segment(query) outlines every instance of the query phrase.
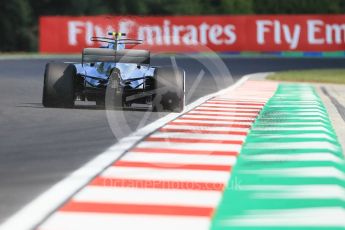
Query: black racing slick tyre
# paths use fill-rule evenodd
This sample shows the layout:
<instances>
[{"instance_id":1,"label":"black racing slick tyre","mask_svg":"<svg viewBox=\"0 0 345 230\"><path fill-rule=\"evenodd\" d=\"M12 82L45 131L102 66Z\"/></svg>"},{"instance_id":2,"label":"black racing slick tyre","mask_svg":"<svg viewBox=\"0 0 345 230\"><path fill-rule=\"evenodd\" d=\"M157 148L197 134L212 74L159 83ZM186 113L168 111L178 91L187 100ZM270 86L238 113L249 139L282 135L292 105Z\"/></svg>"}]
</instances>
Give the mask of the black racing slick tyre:
<instances>
[{"instance_id":1,"label":"black racing slick tyre","mask_svg":"<svg viewBox=\"0 0 345 230\"><path fill-rule=\"evenodd\" d=\"M75 66L71 64L61 63L57 63L51 62L53 63L47 63L45 68L44 79L43 94L42 103L44 107L49 107L70 108L74 106L74 81L76 74L76 70Z\"/></svg>"},{"instance_id":2,"label":"black racing slick tyre","mask_svg":"<svg viewBox=\"0 0 345 230\"><path fill-rule=\"evenodd\" d=\"M158 67L155 71L155 94L153 102L153 110L159 112L163 111L182 112L184 108L185 104L185 74L183 69L171 67Z\"/></svg>"}]
</instances>

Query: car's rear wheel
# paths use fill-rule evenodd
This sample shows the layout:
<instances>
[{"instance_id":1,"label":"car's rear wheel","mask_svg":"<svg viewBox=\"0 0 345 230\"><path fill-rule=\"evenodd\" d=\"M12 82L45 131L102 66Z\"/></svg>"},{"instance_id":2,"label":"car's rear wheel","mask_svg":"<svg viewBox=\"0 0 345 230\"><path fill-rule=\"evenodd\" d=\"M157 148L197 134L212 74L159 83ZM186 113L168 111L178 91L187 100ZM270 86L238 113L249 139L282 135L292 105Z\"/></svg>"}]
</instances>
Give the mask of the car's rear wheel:
<instances>
[{"instance_id":1,"label":"car's rear wheel","mask_svg":"<svg viewBox=\"0 0 345 230\"><path fill-rule=\"evenodd\" d=\"M74 81L76 74L76 70L75 66L71 64L61 63L56 63L52 62L47 64L45 68L44 81L42 102L43 106L48 107L65 107L69 108L74 106Z\"/></svg>"},{"instance_id":2,"label":"car's rear wheel","mask_svg":"<svg viewBox=\"0 0 345 230\"><path fill-rule=\"evenodd\" d=\"M169 67L158 67L155 71L155 95L153 101L153 110L158 112L163 111L182 112L184 108L185 104L185 77L184 70L179 68Z\"/></svg>"}]
</instances>

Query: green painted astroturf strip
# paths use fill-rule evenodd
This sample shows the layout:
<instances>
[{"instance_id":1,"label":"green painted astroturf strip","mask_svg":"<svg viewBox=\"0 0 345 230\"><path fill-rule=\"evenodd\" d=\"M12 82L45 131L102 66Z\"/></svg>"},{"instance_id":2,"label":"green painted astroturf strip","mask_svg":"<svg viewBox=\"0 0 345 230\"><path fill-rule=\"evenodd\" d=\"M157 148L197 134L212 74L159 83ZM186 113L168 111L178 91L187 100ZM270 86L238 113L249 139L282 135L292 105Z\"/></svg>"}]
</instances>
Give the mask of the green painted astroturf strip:
<instances>
[{"instance_id":1,"label":"green painted astroturf strip","mask_svg":"<svg viewBox=\"0 0 345 230\"><path fill-rule=\"evenodd\" d=\"M243 230L266 229L276 230L281 229L345 229L345 167L344 158L338 141L329 119L326 109L312 86L301 84L280 84L275 94L267 103L254 124L246 140L239 156L238 161L231 173L231 177L225 190L221 201L213 217L211 229L215 230L222 229L239 229Z\"/></svg>"}]
</instances>

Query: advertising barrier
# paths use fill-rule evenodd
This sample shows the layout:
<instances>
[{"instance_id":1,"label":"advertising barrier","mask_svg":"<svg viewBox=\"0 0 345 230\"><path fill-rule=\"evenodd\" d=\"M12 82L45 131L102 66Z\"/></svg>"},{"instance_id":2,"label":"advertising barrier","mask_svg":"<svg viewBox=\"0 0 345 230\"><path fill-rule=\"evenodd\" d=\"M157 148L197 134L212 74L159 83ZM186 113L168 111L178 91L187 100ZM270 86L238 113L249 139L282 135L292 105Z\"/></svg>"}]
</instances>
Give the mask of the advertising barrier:
<instances>
[{"instance_id":1,"label":"advertising barrier","mask_svg":"<svg viewBox=\"0 0 345 230\"><path fill-rule=\"evenodd\" d=\"M41 53L80 53L84 47L98 47L105 44L89 40L93 36L105 36L109 30L127 33L127 37L144 40L145 45L154 51L181 52L196 52L199 46L207 47L212 50L218 52L255 51L273 52L278 51L340 51L345 50L345 15L283 15L217 16L192 16L142 17L98 16L76 17L54 16L44 16L40 18L39 44Z\"/></svg>"}]
</instances>

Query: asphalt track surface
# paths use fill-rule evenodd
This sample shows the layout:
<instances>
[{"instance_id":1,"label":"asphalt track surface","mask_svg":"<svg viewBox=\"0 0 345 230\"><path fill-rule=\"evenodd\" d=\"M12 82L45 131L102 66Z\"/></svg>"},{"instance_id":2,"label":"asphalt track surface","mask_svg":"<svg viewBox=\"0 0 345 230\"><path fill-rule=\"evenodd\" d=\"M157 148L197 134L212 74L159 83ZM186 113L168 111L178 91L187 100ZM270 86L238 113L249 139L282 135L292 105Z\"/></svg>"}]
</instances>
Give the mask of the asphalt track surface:
<instances>
[{"instance_id":1,"label":"asphalt track surface","mask_svg":"<svg viewBox=\"0 0 345 230\"><path fill-rule=\"evenodd\" d=\"M116 142L117 138L126 136L139 127L147 124L166 114L163 113L153 113L146 117L146 112L141 110L120 111L126 119L123 125L126 129L115 137L109 125L105 111L101 108L91 105L79 105L73 109L55 109L42 107L41 102L44 66L48 59L27 59L25 60L0 60L0 223L43 192ZM233 76L215 76L217 80L204 67L201 63L204 58L197 60L190 58L176 58L177 65L186 70L186 90L189 98L187 103L191 102L204 95L217 91L221 88L232 84L244 75L250 73L297 69L324 68L345 68L345 59L337 58L259 58L227 57L222 59ZM166 57L152 59L153 65L169 65L172 60ZM193 91L193 84L202 70L206 71L199 84ZM141 121L145 115L145 122Z\"/></svg>"}]
</instances>

